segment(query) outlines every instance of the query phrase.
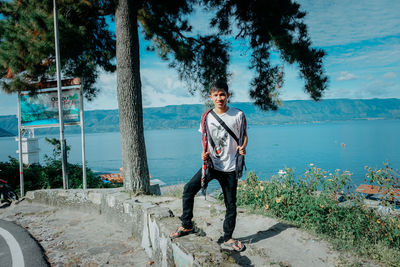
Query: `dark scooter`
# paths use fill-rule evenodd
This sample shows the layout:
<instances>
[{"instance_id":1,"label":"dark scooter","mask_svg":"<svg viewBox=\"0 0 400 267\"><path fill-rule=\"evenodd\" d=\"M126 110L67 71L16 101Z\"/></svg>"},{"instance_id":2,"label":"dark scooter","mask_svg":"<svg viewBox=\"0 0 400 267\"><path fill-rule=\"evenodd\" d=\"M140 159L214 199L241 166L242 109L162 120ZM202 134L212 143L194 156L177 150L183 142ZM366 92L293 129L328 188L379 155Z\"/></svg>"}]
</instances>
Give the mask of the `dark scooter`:
<instances>
[{"instance_id":1,"label":"dark scooter","mask_svg":"<svg viewBox=\"0 0 400 267\"><path fill-rule=\"evenodd\" d=\"M1 203L6 202L10 203L15 200L18 200L18 196L17 195L7 183L7 181L0 179L0 195Z\"/></svg>"}]
</instances>

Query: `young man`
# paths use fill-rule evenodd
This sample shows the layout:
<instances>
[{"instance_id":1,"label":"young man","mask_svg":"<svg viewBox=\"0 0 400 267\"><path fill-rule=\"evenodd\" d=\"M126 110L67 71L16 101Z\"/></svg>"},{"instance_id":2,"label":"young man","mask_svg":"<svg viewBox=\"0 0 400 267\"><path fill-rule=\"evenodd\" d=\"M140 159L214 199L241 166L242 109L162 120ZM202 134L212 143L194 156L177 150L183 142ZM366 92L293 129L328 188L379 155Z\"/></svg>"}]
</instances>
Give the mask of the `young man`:
<instances>
[{"instance_id":1,"label":"young man","mask_svg":"<svg viewBox=\"0 0 400 267\"><path fill-rule=\"evenodd\" d=\"M223 238L225 247L227 246L237 251L243 251L245 247L241 242L232 238L237 216L236 205L237 179L241 176L243 168L247 144L246 121L244 113L238 109L232 107L228 107L227 103L230 96L226 82L218 81L211 86L210 98L214 104L214 108L203 115L200 130L203 136L203 150L201 157L203 160L203 168L198 171L189 182L185 185L182 200L183 203L182 226L178 228L176 232L171 233L170 237L175 238L186 235L193 232L193 222L192 224L194 197L203 187L204 193L209 181L213 179L217 179L222 189L226 210L225 220L223 226L224 234Z\"/></svg>"}]
</instances>

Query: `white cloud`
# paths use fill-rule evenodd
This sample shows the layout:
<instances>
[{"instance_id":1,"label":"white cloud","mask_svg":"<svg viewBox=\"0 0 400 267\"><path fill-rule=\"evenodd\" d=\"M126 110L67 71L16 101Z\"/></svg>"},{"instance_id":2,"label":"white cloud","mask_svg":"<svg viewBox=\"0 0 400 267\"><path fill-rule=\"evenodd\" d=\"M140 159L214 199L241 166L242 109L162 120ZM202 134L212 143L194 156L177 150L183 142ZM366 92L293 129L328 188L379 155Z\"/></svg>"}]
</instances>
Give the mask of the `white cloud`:
<instances>
[{"instance_id":1,"label":"white cloud","mask_svg":"<svg viewBox=\"0 0 400 267\"><path fill-rule=\"evenodd\" d=\"M334 85L325 93L325 98L342 98L359 99L382 98L400 98L400 85L394 82L388 82L384 80L376 79L370 81L366 81L361 83L357 85L345 87Z\"/></svg>"},{"instance_id":2,"label":"white cloud","mask_svg":"<svg viewBox=\"0 0 400 267\"><path fill-rule=\"evenodd\" d=\"M118 107L117 94L117 90L116 73L109 73L102 71L99 76L98 82L97 80L96 85L100 90L100 91L96 98L92 102L85 101L85 110L104 109L117 109Z\"/></svg>"},{"instance_id":3,"label":"white cloud","mask_svg":"<svg viewBox=\"0 0 400 267\"><path fill-rule=\"evenodd\" d=\"M388 72L384 74L383 77L389 79L393 79L397 77L396 73L394 72Z\"/></svg>"},{"instance_id":4,"label":"white cloud","mask_svg":"<svg viewBox=\"0 0 400 267\"><path fill-rule=\"evenodd\" d=\"M283 100L310 100L311 98L310 96L303 91L301 90L291 91L287 90L289 91L282 91L281 98Z\"/></svg>"},{"instance_id":5,"label":"white cloud","mask_svg":"<svg viewBox=\"0 0 400 267\"><path fill-rule=\"evenodd\" d=\"M395 70L398 70L400 59L400 39L396 38L385 42L380 42L376 45L366 45L361 47L351 48L345 49L344 51L340 51L336 50L334 53L328 54L326 61L328 65L341 65L349 67L349 66L357 68L357 69L370 67L373 68L379 67L380 68L390 68L391 65Z\"/></svg>"},{"instance_id":6,"label":"white cloud","mask_svg":"<svg viewBox=\"0 0 400 267\"><path fill-rule=\"evenodd\" d=\"M316 46L328 46L348 44L372 39L398 35L400 32L400 18L399 14L400 6L400 1L386 0L369 0L359 1L337 0L298 0L302 10L306 11L307 15L304 21L308 24L310 33L313 41Z\"/></svg>"},{"instance_id":7,"label":"white cloud","mask_svg":"<svg viewBox=\"0 0 400 267\"><path fill-rule=\"evenodd\" d=\"M396 83L392 81L390 81L377 79L375 80L367 83L367 82L361 84L360 93L361 97L364 98L377 98L375 97L381 98L396 97L400 97L400 86Z\"/></svg>"},{"instance_id":8,"label":"white cloud","mask_svg":"<svg viewBox=\"0 0 400 267\"><path fill-rule=\"evenodd\" d=\"M341 72L339 77L336 79L340 81L345 81L357 79L358 78L355 74L345 71L343 72Z\"/></svg>"},{"instance_id":9,"label":"white cloud","mask_svg":"<svg viewBox=\"0 0 400 267\"><path fill-rule=\"evenodd\" d=\"M249 70L245 64L234 64L236 65L232 65L229 71L233 74L232 75L229 82L230 91L232 92L232 96L231 101L234 102L246 102L250 101L249 92L250 84L251 80L254 76L251 70Z\"/></svg>"},{"instance_id":10,"label":"white cloud","mask_svg":"<svg viewBox=\"0 0 400 267\"><path fill-rule=\"evenodd\" d=\"M167 67L166 63L156 64L151 63L151 67L146 67L141 69L142 92L143 96L143 107L153 107L169 105L190 104L202 103L200 97L190 95L184 83L179 80L178 75L176 71ZM101 72L96 86L100 88L100 91L96 98L91 102L86 101L85 106L85 110L100 109L118 109L116 73L111 73Z\"/></svg>"}]
</instances>

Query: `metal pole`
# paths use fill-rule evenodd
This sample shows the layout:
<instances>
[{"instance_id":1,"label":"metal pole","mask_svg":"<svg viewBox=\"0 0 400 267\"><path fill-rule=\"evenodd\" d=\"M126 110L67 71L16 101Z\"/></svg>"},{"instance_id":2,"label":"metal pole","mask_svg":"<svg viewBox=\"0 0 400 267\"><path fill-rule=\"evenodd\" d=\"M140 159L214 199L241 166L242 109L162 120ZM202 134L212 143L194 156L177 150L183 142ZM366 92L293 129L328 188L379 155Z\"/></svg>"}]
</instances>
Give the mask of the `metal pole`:
<instances>
[{"instance_id":1,"label":"metal pole","mask_svg":"<svg viewBox=\"0 0 400 267\"><path fill-rule=\"evenodd\" d=\"M84 118L84 107L83 100L84 102L82 85L83 83L81 79L80 94L80 114L81 134L82 154L82 162L83 182L83 189L86 190L87 188L86 166L85 147L85 137Z\"/></svg>"},{"instance_id":2,"label":"metal pole","mask_svg":"<svg viewBox=\"0 0 400 267\"><path fill-rule=\"evenodd\" d=\"M60 55L59 43L58 30L58 24L57 9L56 0L53 0L54 14L54 25L55 39L56 61L57 79L58 101L59 117L60 135L60 139L62 159L63 188L68 190L68 182L67 163L66 146L64 136L64 130L63 111L62 86L61 74Z\"/></svg>"},{"instance_id":3,"label":"metal pole","mask_svg":"<svg viewBox=\"0 0 400 267\"><path fill-rule=\"evenodd\" d=\"M20 92L18 92L18 128L19 150L19 165L20 183L20 191L21 197L24 197L24 182L23 165L22 146L21 126L21 113L20 96Z\"/></svg>"}]
</instances>

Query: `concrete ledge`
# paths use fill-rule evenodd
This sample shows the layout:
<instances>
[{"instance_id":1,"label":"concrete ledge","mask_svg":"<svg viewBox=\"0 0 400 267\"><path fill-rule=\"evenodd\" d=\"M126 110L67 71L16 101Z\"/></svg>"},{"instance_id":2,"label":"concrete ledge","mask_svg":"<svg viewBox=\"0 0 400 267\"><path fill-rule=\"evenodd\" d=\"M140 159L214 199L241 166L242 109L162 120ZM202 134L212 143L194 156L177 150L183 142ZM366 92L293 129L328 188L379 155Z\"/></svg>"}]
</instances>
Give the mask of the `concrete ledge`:
<instances>
[{"instance_id":1,"label":"concrete ledge","mask_svg":"<svg viewBox=\"0 0 400 267\"><path fill-rule=\"evenodd\" d=\"M171 241L169 237L170 232L176 229L180 224L180 220L176 218L170 209L165 209L165 204L174 199L171 198L158 196L131 196L131 193L124 192L119 188L117 189L95 189L83 190L79 189L65 190L58 189L30 191L26 194L26 199L30 201L87 212L96 212L104 215L106 219L116 222L126 231L136 239L141 241L142 246L146 252L154 261L157 266L233 266L235 265L225 260L228 257L222 252L220 247L208 237L203 237L190 235ZM159 206L162 202L164 207Z\"/></svg>"}]
</instances>

